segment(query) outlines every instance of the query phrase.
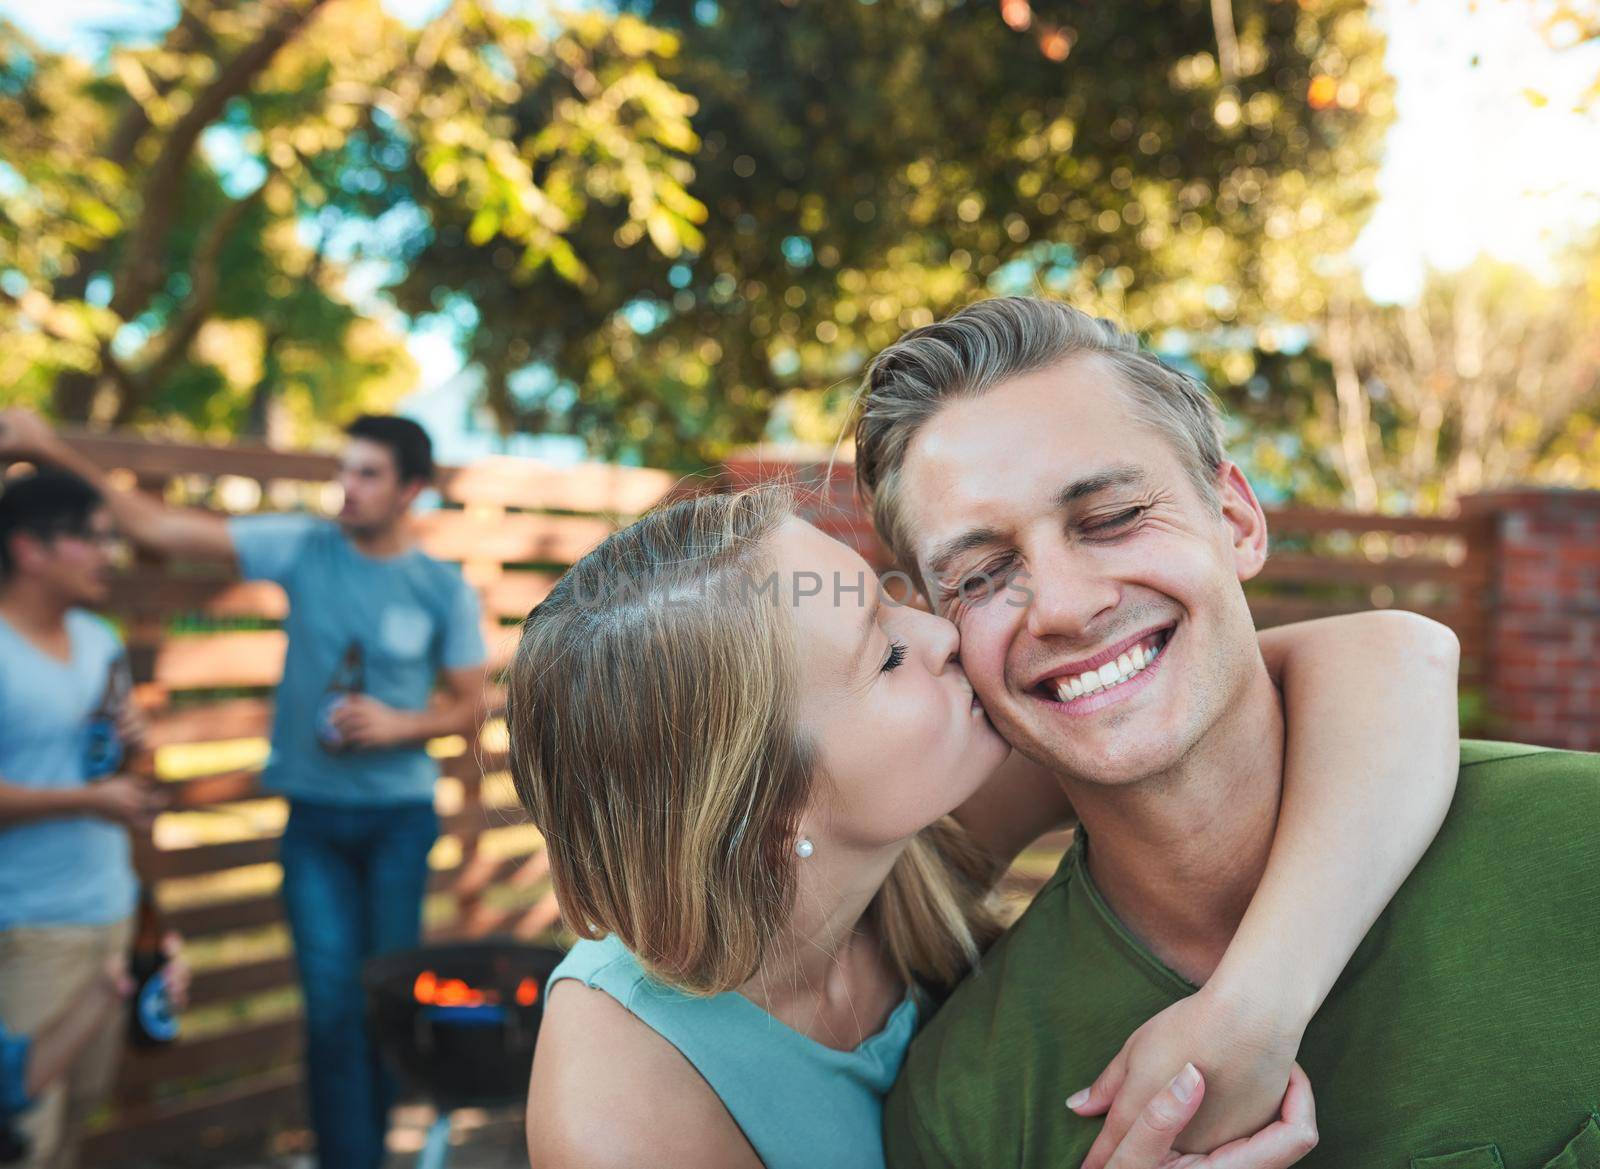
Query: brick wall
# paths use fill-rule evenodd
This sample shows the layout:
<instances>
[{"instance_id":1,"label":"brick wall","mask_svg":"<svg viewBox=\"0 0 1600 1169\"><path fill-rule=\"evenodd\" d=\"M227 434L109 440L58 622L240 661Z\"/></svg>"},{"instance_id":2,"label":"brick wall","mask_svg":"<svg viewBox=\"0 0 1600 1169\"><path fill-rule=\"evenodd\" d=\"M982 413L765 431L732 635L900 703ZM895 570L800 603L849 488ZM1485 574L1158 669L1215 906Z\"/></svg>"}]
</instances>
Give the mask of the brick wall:
<instances>
[{"instance_id":1,"label":"brick wall","mask_svg":"<svg viewBox=\"0 0 1600 1169\"><path fill-rule=\"evenodd\" d=\"M1600 549L1600 491L1518 490L1479 495L1466 501L1464 511L1488 516L1492 535L1486 702L1497 736L1580 750L1600 750Z\"/></svg>"}]
</instances>

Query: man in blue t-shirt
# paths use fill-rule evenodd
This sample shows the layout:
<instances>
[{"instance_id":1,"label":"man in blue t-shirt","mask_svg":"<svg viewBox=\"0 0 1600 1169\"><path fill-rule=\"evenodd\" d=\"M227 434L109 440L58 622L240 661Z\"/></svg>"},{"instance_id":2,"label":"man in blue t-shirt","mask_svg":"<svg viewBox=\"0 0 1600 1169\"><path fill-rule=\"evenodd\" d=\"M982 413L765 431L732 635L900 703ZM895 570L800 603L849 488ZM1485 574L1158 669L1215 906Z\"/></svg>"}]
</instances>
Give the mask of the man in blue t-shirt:
<instances>
[{"instance_id":1,"label":"man in blue t-shirt","mask_svg":"<svg viewBox=\"0 0 1600 1169\"><path fill-rule=\"evenodd\" d=\"M392 1090L365 1030L360 971L366 957L416 944L428 872L427 855L438 834L432 794L438 767L424 748L431 738L460 733L475 743L488 667L477 598L456 567L434 560L419 549L407 519L412 503L433 478L431 444L421 427L406 418L366 415L351 424L338 471L344 506L335 521L297 514L227 518L204 510L174 508L138 491L117 489L29 411L0 412L0 453L62 465L102 488L120 529L141 546L164 556L231 562L245 578L275 581L288 594L287 653L275 703L270 757L262 776L263 787L287 796L291 808L281 847L283 895L295 945L305 1004L311 1113L323 1169L370 1169L380 1164ZM440 700L430 701L436 680L443 683Z\"/></svg>"},{"instance_id":2,"label":"man in blue t-shirt","mask_svg":"<svg viewBox=\"0 0 1600 1169\"><path fill-rule=\"evenodd\" d=\"M122 961L129 945L138 886L130 861L129 828L145 832L162 803L153 784L134 775L112 774L91 782L90 725L124 650L115 630L89 610L107 599L115 536L112 517L100 494L77 476L53 470L7 479L0 486L0 1018L14 1031L33 1032L73 1007L106 964ZM21 1123L32 1146L27 1165L71 1165L84 1121L106 1099L126 1029L105 1017ZM124 742L136 747L144 731L136 710L125 703L116 724Z\"/></svg>"}]
</instances>

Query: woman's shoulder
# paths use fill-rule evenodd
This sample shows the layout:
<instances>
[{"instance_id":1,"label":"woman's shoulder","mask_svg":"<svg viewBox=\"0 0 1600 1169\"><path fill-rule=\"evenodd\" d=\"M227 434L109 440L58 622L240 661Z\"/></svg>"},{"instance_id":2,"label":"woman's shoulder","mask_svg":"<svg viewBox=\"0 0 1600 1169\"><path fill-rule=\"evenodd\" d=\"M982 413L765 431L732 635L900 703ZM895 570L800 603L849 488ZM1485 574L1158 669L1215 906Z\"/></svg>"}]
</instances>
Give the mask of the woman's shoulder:
<instances>
[{"instance_id":1,"label":"woman's shoulder","mask_svg":"<svg viewBox=\"0 0 1600 1169\"><path fill-rule=\"evenodd\" d=\"M761 1163L717 1095L683 1055L609 993L580 978L564 978L550 986L540 1028L529 1091L527 1126L530 1160L541 1166L607 1169L611 1166L706 1166L712 1169L753 1169Z\"/></svg>"}]
</instances>

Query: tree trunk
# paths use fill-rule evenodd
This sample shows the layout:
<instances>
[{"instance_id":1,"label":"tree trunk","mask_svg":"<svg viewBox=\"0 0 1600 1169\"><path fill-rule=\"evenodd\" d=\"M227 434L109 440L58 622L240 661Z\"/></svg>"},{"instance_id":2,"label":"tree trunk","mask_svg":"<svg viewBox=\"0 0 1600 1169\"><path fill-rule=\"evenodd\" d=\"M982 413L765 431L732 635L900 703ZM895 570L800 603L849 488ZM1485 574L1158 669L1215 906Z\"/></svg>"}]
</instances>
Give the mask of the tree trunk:
<instances>
[{"instance_id":1,"label":"tree trunk","mask_svg":"<svg viewBox=\"0 0 1600 1169\"><path fill-rule=\"evenodd\" d=\"M1358 511L1375 511L1377 504L1378 491L1369 453L1370 406L1356 366L1352 323L1348 305L1336 304L1329 313L1326 335L1338 405L1338 426L1340 437L1341 463L1348 490Z\"/></svg>"},{"instance_id":2,"label":"tree trunk","mask_svg":"<svg viewBox=\"0 0 1600 1169\"><path fill-rule=\"evenodd\" d=\"M114 280L111 309L122 321L130 321L146 309L163 276L161 255L177 212L183 174L189 165L202 132L223 113L229 101L246 91L277 53L328 0L303 0L280 4L281 14L263 30L260 36L219 69L214 79L196 96L188 111L171 126L139 189L139 217L122 237L123 262ZM70 372L57 377L53 405L59 419L80 424L89 420L98 375ZM131 151L143 133L142 114L128 114L115 135L115 144ZM86 285L92 257L86 257L72 279ZM141 403L118 402L117 416L130 415Z\"/></svg>"},{"instance_id":3,"label":"tree trunk","mask_svg":"<svg viewBox=\"0 0 1600 1169\"><path fill-rule=\"evenodd\" d=\"M246 416L241 429L241 436L257 440L264 440L268 437L271 405L278 386L281 373L276 351L283 337L282 331L271 331L265 338L262 356L262 374L252 389Z\"/></svg>"}]
</instances>

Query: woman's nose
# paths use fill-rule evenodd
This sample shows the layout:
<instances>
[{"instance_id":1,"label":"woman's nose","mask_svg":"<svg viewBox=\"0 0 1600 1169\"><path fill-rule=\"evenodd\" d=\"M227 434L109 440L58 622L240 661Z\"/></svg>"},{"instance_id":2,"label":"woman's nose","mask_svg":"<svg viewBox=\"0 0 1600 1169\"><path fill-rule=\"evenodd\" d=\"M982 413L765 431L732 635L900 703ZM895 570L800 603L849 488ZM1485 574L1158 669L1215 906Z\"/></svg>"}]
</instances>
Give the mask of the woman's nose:
<instances>
[{"instance_id":1,"label":"woman's nose","mask_svg":"<svg viewBox=\"0 0 1600 1169\"><path fill-rule=\"evenodd\" d=\"M922 635L925 639L926 655L931 673L940 674L953 663L959 664L960 633L956 625L944 617L929 613L919 613L919 618L927 625Z\"/></svg>"}]
</instances>

